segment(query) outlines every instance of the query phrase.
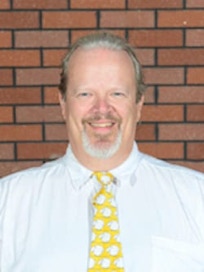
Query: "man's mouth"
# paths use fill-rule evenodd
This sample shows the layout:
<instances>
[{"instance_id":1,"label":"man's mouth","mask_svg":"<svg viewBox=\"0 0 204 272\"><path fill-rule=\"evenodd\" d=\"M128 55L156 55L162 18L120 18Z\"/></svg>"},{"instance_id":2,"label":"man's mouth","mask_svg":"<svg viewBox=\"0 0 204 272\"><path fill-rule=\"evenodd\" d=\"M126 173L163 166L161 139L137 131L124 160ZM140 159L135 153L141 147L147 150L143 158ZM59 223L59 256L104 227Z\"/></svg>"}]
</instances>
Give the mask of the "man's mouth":
<instances>
[{"instance_id":1,"label":"man's mouth","mask_svg":"<svg viewBox=\"0 0 204 272\"><path fill-rule=\"evenodd\" d=\"M110 115L106 115L108 116L96 116L84 119L83 120L83 125L87 126L87 129L91 129L91 131L97 134L104 135L109 134L114 131L118 126L119 129L120 123L121 123L119 118L114 117Z\"/></svg>"},{"instance_id":2,"label":"man's mouth","mask_svg":"<svg viewBox=\"0 0 204 272\"><path fill-rule=\"evenodd\" d=\"M91 127L100 128L107 128L111 127L116 123L112 122L98 123L90 122L89 125L93 126Z\"/></svg>"}]
</instances>

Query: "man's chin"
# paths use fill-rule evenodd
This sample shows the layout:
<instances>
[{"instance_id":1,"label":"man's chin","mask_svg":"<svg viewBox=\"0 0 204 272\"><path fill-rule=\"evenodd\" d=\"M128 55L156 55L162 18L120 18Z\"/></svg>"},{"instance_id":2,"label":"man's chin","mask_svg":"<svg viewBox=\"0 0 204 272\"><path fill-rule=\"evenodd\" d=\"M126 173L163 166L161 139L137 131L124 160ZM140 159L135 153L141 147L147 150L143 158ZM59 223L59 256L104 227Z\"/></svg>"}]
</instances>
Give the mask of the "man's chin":
<instances>
[{"instance_id":1,"label":"man's chin","mask_svg":"<svg viewBox=\"0 0 204 272\"><path fill-rule=\"evenodd\" d=\"M84 149L86 152L86 153L95 158L106 159L110 158L117 153L118 149L120 148L122 137L121 133L118 133L118 134L114 141L110 141L110 140L106 138L105 140L104 138L98 139L93 143L85 131L82 134L82 140Z\"/></svg>"}]
</instances>

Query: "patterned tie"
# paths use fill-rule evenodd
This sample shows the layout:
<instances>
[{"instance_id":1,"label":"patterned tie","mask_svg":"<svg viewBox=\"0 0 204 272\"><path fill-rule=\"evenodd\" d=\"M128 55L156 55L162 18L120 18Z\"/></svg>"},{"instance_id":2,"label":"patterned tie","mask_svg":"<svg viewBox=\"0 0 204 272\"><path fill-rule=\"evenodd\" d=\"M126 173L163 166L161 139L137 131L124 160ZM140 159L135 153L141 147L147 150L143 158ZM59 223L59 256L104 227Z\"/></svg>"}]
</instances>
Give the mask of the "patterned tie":
<instances>
[{"instance_id":1,"label":"patterned tie","mask_svg":"<svg viewBox=\"0 0 204 272\"><path fill-rule=\"evenodd\" d=\"M88 272L99 272L103 271L112 272L124 272L123 258L122 253L122 247L119 238L119 226L116 206L114 196L111 189L114 178L111 173L107 172L94 172L93 176L94 174L101 185L101 188L93 198L94 214L93 220L92 235L92 239L90 249L90 254L89 267Z\"/></svg>"}]
</instances>

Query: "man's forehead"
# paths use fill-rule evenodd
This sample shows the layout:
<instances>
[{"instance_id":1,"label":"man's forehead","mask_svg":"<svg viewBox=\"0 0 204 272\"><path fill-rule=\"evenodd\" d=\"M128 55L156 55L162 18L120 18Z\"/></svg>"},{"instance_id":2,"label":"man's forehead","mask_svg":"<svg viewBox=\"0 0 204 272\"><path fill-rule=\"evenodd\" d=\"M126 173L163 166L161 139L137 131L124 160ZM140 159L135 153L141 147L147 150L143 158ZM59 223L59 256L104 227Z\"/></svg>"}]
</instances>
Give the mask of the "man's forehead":
<instances>
[{"instance_id":1,"label":"man's forehead","mask_svg":"<svg viewBox=\"0 0 204 272\"><path fill-rule=\"evenodd\" d=\"M132 70L131 74L136 72L135 71L134 64L132 60L128 54L125 50L116 50L103 47L90 48L86 48L80 47L75 50L70 58L69 62L67 65L67 70L68 74L72 74L73 70L77 71L79 67L83 67L84 71L89 67L98 66L102 68L102 65L108 66L112 66L113 68L113 65L119 69L125 68L129 70Z\"/></svg>"}]
</instances>

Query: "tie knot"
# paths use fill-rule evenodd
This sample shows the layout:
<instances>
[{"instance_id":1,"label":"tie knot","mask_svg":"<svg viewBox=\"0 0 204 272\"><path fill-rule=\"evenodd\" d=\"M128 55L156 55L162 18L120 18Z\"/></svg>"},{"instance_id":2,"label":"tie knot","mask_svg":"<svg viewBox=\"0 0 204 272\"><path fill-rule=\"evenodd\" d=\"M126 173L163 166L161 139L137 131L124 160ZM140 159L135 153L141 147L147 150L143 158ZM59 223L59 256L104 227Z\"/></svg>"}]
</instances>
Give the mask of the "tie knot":
<instances>
[{"instance_id":1,"label":"tie knot","mask_svg":"<svg viewBox=\"0 0 204 272\"><path fill-rule=\"evenodd\" d=\"M93 175L96 176L97 180L104 186L105 185L107 185L114 181L114 176L109 172L94 172Z\"/></svg>"}]
</instances>

